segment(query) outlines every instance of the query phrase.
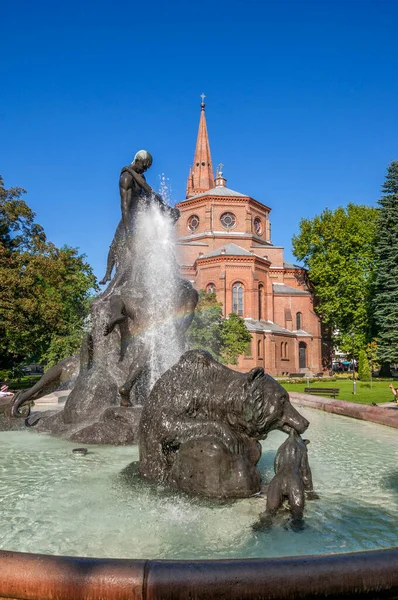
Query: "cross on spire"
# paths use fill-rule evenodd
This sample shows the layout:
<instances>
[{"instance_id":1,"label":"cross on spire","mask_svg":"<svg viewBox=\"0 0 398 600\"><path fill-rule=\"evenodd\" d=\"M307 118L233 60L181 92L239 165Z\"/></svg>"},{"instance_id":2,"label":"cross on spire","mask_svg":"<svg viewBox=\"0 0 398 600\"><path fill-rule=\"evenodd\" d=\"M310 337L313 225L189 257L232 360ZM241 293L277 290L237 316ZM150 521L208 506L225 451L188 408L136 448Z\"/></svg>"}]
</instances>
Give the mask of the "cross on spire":
<instances>
[{"instance_id":1,"label":"cross on spire","mask_svg":"<svg viewBox=\"0 0 398 600\"><path fill-rule=\"evenodd\" d=\"M218 165L218 174L221 175L222 175L222 170L225 165L221 162Z\"/></svg>"},{"instance_id":2,"label":"cross on spire","mask_svg":"<svg viewBox=\"0 0 398 600\"><path fill-rule=\"evenodd\" d=\"M201 107L203 110L205 106L204 98L205 99L206 97L204 93L201 94L201 95L202 100Z\"/></svg>"}]
</instances>

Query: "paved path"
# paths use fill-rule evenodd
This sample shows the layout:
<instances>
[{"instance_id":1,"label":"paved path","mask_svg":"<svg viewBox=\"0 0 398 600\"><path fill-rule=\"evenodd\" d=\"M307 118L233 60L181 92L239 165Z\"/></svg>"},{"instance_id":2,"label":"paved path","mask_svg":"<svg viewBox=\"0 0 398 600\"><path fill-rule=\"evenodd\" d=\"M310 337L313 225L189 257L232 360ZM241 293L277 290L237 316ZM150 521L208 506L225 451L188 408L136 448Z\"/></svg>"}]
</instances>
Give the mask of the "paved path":
<instances>
[{"instance_id":1,"label":"paved path","mask_svg":"<svg viewBox=\"0 0 398 600\"><path fill-rule=\"evenodd\" d=\"M313 395L295 392L290 392L289 397L293 403L318 409L331 413L350 417L393 427L398 429L398 408L397 404L391 402L378 404L377 406L327 398L319 395Z\"/></svg>"}]
</instances>

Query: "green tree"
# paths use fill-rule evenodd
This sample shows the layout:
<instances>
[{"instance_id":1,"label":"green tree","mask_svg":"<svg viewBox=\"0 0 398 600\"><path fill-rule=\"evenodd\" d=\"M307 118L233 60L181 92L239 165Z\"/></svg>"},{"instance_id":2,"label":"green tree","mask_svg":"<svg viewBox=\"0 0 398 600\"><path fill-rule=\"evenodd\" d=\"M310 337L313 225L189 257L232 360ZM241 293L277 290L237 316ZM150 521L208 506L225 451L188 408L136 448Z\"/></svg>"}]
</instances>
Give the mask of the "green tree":
<instances>
[{"instance_id":1,"label":"green tree","mask_svg":"<svg viewBox=\"0 0 398 600\"><path fill-rule=\"evenodd\" d=\"M382 187L383 195L378 202L379 206L377 222L377 229L375 250L376 258L376 271L373 302L374 312L378 341L378 359L381 364L381 375L390 375L390 364L398 363L398 161L393 161L388 167L385 181Z\"/></svg>"},{"instance_id":2,"label":"green tree","mask_svg":"<svg viewBox=\"0 0 398 600\"><path fill-rule=\"evenodd\" d=\"M322 319L324 327L334 332L336 343L346 352L353 353L353 338L356 354L371 338L371 291L375 264L374 246L377 212L374 207L349 203L346 208L340 207L335 210L326 209L319 215L311 219L303 219L300 223L300 233L292 239L295 258L303 262L308 272L309 282L315 294L315 310Z\"/></svg>"},{"instance_id":3,"label":"green tree","mask_svg":"<svg viewBox=\"0 0 398 600\"><path fill-rule=\"evenodd\" d=\"M232 312L227 319L222 319L222 304L217 302L216 293L206 293L203 289L199 293L199 300L193 321L187 333L187 340L189 347L203 349L208 351L219 361L230 364L237 364L237 360L240 355L245 352L251 340L251 335L248 331L245 326L244 320Z\"/></svg>"},{"instance_id":4,"label":"green tree","mask_svg":"<svg viewBox=\"0 0 398 600\"><path fill-rule=\"evenodd\" d=\"M366 348L366 352L367 356L370 366L371 371L378 370L380 366L380 365L377 359L377 339L375 338L370 342L369 342Z\"/></svg>"},{"instance_id":5,"label":"green tree","mask_svg":"<svg viewBox=\"0 0 398 600\"><path fill-rule=\"evenodd\" d=\"M202 349L211 353L216 359L221 360L221 356L222 342L221 337L222 315L222 304L218 303L215 293L206 293L203 289L199 293L199 300L196 309L194 318L187 333L187 341L190 348L195 349Z\"/></svg>"},{"instance_id":6,"label":"green tree","mask_svg":"<svg viewBox=\"0 0 398 600\"><path fill-rule=\"evenodd\" d=\"M81 329L88 310L88 304L92 289L96 287L95 278L90 267L83 256L79 255L77 250L66 246L59 249L47 240L42 227L35 222L35 215L21 197L25 191L20 188L5 189L0 177L0 279L2 283L0 290L0 368L5 368L24 360L41 360L56 339L75 338L74 347L78 348L77 338L81 335ZM59 358L65 357L62 351Z\"/></svg>"},{"instance_id":7,"label":"green tree","mask_svg":"<svg viewBox=\"0 0 398 600\"><path fill-rule=\"evenodd\" d=\"M221 338L222 342L221 353L222 358L225 363L236 365L238 362L238 357L246 351L251 343L252 337L245 325L244 320L235 313L231 313L228 318L223 320L221 328Z\"/></svg>"},{"instance_id":8,"label":"green tree","mask_svg":"<svg viewBox=\"0 0 398 600\"><path fill-rule=\"evenodd\" d=\"M366 351L362 349L359 354L358 369L358 378L363 381L367 381L370 380L370 367Z\"/></svg>"}]
</instances>

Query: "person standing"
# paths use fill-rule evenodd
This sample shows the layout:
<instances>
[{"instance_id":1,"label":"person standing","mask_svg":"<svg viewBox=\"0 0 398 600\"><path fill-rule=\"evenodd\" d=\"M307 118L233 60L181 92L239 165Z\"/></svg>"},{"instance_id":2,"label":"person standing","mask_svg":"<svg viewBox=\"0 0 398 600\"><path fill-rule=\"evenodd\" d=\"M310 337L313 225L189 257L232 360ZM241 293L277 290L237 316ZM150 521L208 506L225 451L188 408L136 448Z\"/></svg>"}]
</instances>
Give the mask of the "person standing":
<instances>
[{"instance_id":1,"label":"person standing","mask_svg":"<svg viewBox=\"0 0 398 600\"><path fill-rule=\"evenodd\" d=\"M389 387L391 390L394 396L394 400L398 405L398 390L395 388L394 388L393 384L390 384Z\"/></svg>"}]
</instances>

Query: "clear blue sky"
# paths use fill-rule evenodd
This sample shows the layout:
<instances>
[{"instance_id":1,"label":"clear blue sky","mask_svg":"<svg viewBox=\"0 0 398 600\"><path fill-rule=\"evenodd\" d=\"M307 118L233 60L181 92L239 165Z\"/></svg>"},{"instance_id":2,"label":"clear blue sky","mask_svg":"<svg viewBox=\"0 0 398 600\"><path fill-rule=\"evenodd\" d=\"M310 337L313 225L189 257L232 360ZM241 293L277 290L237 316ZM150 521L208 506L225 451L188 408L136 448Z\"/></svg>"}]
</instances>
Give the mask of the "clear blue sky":
<instances>
[{"instance_id":1,"label":"clear blue sky","mask_svg":"<svg viewBox=\"0 0 398 600\"><path fill-rule=\"evenodd\" d=\"M286 260L292 260L291 239L302 217L311 217L327 207L333 208L350 202L372 204L378 198L388 162L398 158L398 53L397 38L398 2L394 0L318 0L314 1L252 0L122 2L70 0L66 3L6 0L2 7L2 54L0 65L0 168L6 187L20 186L29 190L26 199L53 243L74 245L86 254L98 277L103 275L107 251L120 215L118 180L120 168L131 161L136 150L146 148L154 155L154 164L148 175L149 184L158 189L159 176L163 171L171 181L174 202L184 198L189 165L192 161L199 118L200 93L205 92L213 165L222 161L230 188L246 193L272 207L272 242L286 247Z\"/></svg>"}]
</instances>

